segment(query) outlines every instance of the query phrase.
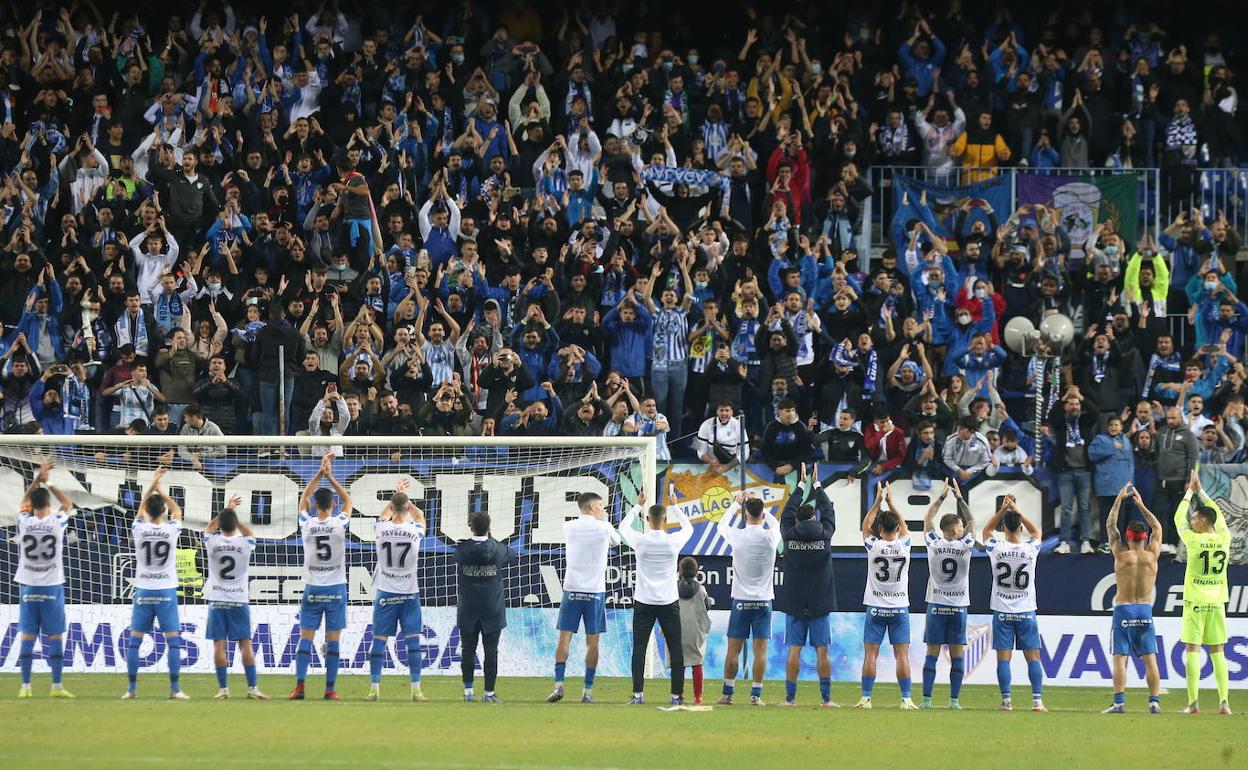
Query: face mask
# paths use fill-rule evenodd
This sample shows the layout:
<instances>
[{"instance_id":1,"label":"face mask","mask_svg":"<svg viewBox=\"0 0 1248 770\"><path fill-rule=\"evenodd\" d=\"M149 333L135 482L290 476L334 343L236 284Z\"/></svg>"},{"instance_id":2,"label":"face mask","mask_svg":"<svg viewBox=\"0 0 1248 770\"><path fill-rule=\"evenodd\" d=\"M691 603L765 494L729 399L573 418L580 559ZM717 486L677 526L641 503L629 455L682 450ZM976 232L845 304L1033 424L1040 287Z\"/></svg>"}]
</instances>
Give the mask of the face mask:
<instances>
[{"instance_id":1,"label":"face mask","mask_svg":"<svg viewBox=\"0 0 1248 770\"><path fill-rule=\"evenodd\" d=\"M669 61L665 61L662 65L662 69L666 72L670 72L673 67L673 62Z\"/></svg>"},{"instance_id":2,"label":"face mask","mask_svg":"<svg viewBox=\"0 0 1248 770\"><path fill-rule=\"evenodd\" d=\"M970 316L964 315L959 315L957 321L958 325L962 326L966 326L970 324L971 320Z\"/></svg>"},{"instance_id":3,"label":"face mask","mask_svg":"<svg viewBox=\"0 0 1248 770\"><path fill-rule=\"evenodd\" d=\"M450 58L454 64L462 64L465 58L463 54L452 54Z\"/></svg>"},{"instance_id":4,"label":"face mask","mask_svg":"<svg viewBox=\"0 0 1248 770\"><path fill-rule=\"evenodd\" d=\"M218 283L211 283L211 282L206 285L210 292L216 292L221 290L222 284Z\"/></svg>"},{"instance_id":5,"label":"face mask","mask_svg":"<svg viewBox=\"0 0 1248 770\"><path fill-rule=\"evenodd\" d=\"M699 290L706 289L708 286L708 282L703 281L695 282L695 288Z\"/></svg>"},{"instance_id":6,"label":"face mask","mask_svg":"<svg viewBox=\"0 0 1248 770\"><path fill-rule=\"evenodd\" d=\"M847 159L855 157L856 153L856 149L851 148L845 150L844 154Z\"/></svg>"},{"instance_id":7,"label":"face mask","mask_svg":"<svg viewBox=\"0 0 1248 770\"><path fill-rule=\"evenodd\" d=\"M635 66L631 62L626 62L621 65L622 72L626 74L631 72Z\"/></svg>"},{"instance_id":8,"label":"face mask","mask_svg":"<svg viewBox=\"0 0 1248 770\"><path fill-rule=\"evenodd\" d=\"M1215 281L1205 281L1204 286L1206 290L1211 292L1216 290L1218 285L1218 281L1214 280Z\"/></svg>"},{"instance_id":9,"label":"face mask","mask_svg":"<svg viewBox=\"0 0 1248 770\"><path fill-rule=\"evenodd\" d=\"M1108 256L1117 256L1118 252L1118 246L1108 246L1104 249L1104 253Z\"/></svg>"},{"instance_id":10,"label":"face mask","mask_svg":"<svg viewBox=\"0 0 1248 770\"><path fill-rule=\"evenodd\" d=\"M688 64L693 65L698 65L700 58L700 56L696 54L692 54L687 57Z\"/></svg>"},{"instance_id":11,"label":"face mask","mask_svg":"<svg viewBox=\"0 0 1248 770\"><path fill-rule=\"evenodd\" d=\"M982 299L986 298L987 294L986 290L981 288L975 289L974 295L978 299Z\"/></svg>"},{"instance_id":12,"label":"face mask","mask_svg":"<svg viewBox=\"0 0 1248 770\"><path fill-rule=\"evenodd\" d=\"M815 75L819 75L822 69L821 64L817 63L812 63L810 69L811 73Z\"/></svg>"}]
</instances>

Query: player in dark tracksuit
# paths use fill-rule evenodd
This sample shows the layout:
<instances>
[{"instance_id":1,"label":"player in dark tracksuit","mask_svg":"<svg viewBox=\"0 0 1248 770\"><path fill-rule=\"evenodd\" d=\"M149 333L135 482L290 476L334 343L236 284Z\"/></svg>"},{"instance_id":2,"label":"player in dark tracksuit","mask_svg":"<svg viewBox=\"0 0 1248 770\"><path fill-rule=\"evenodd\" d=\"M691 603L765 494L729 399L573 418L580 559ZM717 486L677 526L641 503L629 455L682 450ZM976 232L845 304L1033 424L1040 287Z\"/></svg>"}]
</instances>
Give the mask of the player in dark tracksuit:
<instances>
[{"instance_id":1,"label":"player in dark tracksuit","mask_svg":"<svg viewBox=\"0 0 1248 770\"><path fill-rule=\"evenodd\" d=\"M498 644L506 619L502 578L504 568L516 558L511 550L489 535L490 516L483 512L473 512L468 518L473 537L457 543L455 552L458 580L457 622L462 636L462 661L461 666L465 701L473 701L473 681L478 638L483 642L485 689L482 702L499 703L494 691L498 668Z\"/></svg>"}]
</instances>

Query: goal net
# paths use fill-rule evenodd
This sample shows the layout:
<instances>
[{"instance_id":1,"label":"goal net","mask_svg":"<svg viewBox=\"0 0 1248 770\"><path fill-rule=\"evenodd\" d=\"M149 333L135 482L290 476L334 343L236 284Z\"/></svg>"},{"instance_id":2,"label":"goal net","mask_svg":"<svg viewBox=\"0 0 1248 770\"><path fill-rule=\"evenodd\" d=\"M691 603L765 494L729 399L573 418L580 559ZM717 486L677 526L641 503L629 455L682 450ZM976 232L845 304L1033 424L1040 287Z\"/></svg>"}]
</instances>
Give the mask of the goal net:
<instances>
[{"instance_id":1,"label":"goal net","mask_svg":"<svg viewBox=\"0 0 1248 770\"><path fill-rule=\"evenodd\" d=\"M200 534L231 497L241 496L240 517L258 537L249 572L254 644L261 673L282 674L292 671L297 638L303 550L297 524L299 497L330 448L319 438L230 437L211 439L169 437L3 436L0 447L0 671L16 671L19 587L12 581L22 544L14 539L18 506L42 461L56 462L48 483L71 496L76 511L65 540L67 616L66 671L124 672L135 563L129 526L156 467L168 467L163 487L184 510L183 533L176 550L185 671L212 671L211 643L204 639L207 608L201 594L207 571ZM500 674L545 676L550 670L564 567L563 522L577 515L576 496L585 491L602 494L612 523L617 523L641 491L655 500L655 449L652 438L435 439L397 438L337 438L332 472L353 500L348 549L349 614L341 645L342 673L367 673L372 614L375 522L399 480L408 481L408 494L425 512L429 531L421 546L419 577L423 608L422 667L426 674L459 674L460 636L454 620L457 586L453 555L456 542L469 538L468 513L485 510L491 516L491 533L518 557L503 575L509 627L500 650ZM612 616L632 601L633 555L626 547L611 550L607 578L608 632L599 669L604 675L627 675L631 634L626 618ZM157 635L146 638L141 651L145 671L164 671L164 639ZM407 666L406 647L391 640L387 667ZM36 643L37 660L45 645Z\"/></svg>"}]
</instances>

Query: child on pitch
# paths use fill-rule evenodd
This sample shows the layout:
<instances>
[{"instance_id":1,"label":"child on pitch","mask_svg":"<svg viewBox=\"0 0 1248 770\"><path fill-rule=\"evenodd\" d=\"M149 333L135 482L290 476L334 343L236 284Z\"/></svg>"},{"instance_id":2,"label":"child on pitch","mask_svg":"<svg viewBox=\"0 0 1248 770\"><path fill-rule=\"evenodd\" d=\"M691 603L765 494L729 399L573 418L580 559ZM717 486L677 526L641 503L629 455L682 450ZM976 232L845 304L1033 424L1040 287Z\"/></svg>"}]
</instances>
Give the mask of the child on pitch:
<instances>
[{"instance_id":1,"label":"child on pitch","mask_svg":"<svg viewBox=\"0 0 1248 770\"><path fill-rule=\"evenodd\" d=\"M711 603L705 589L696 579L700 566L694 557L683 557L678 564L678 587L684 664L691 667L695 705L702 705L703 679L703 665L710 628L709 607Z\"/></svg>"}]
</instances>

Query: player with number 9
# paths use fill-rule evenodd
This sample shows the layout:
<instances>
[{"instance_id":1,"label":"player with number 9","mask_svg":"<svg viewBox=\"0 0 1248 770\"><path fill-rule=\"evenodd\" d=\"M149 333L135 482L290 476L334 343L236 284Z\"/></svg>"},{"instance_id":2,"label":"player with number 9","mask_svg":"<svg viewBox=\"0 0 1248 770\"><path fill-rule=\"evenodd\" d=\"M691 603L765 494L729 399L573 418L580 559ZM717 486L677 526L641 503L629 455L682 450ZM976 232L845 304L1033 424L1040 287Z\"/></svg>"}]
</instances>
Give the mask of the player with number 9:
<instances>
[{"instance_id":1,"label":"player with number 9","mask_svg":"<svg viewBox=\"0 0 1248 770\"><path fill-rule=\"evenodd\" d=\"M168 469L158 466L142 499L132 529L132 537L135 547L134 599L127 653L128 688L122 699L137 699L137 677L140 661L139 650L144 636L153 632L156 622L166 638L171 700L190 700L181 690L179 685L182 641L177 602L178 577L174 549L181 531L182 510L162 489L161 481Z\"/></svg>"},{"instance_id":2,"label":"player with number 9","mask_svg":"<svg viewBox=\"0 0 1248 770\"><path fill-rule=\"evenodd\" d=\"M351 497L333 476L332 465L335 455L331 452L323 456L320 468L310 481L299 501L299 526L302 536L305 587L300 606L300 639L296 652L296 687L289 696L289 700L303 700L306 675L311 663L314 636L324 621L326 682L324 700L341 701L335 686L340 659L339 639L347 618L346 538L352 506ZM327 481L333 491L319 487L322 480ZM335 514L335 494L342 505Z\"/></svg>"},{"instance_id":3,"label":"player with number 9","mask_svg":"<svg viewBox=\"0 0 1248 770\"><path fill-rule=\"evenodd\" d=\"M1224 646L1228 639L1225 610L1228 599L1227 568L1232 540L1232 535L1218 504L1203 491L1198 471L1193 470L1186 493L1175 511L1176 528L1188 554L1185 572L1184 601L1180 639L1185 645L1185 659L1188 704L1183 713L1194 714L1199 712L1198 700L1199 682L1201 676L1200 649L1202 645L1208 649L1220 700L1220 714L1230 714L1229 697L1229 678ZM1193 508L1193 499L1197 494L1198 498Z\"/></svg>"},{"instance_id":4,"label":"player with number 9","mask_svg":"<svg viewBox=\"0 0 1248 770\"><path fill-rule=\"evenodd\" d=\"M1022 650L1027 665L1033 700L1032 711L1047 712L1042 699L1044 673L1040 661L1040 637L1036 616L1036 591L1034 579L1041 535L1039 528L1022 514L1013 495L1006 495L1000 508L984 528L982 538L989 555L992 577L991 596L993 647L997 654L997 676L1002 699L1000 710L1012 712L1011 685L1011 659L1016 648ZM1003 528L1004 538L996 538L998 527Z\"/></svg>"},{"instance_id":5,"label":"player with number 9","mask_svg":"<svg viewBox=\"0 0 1248 770\"><path fill-rule=\"evenodd\" d=\"M956 481L947 479L941 494L931 504L924 521L924 537L929 563L929 577L926 596L927 606L924 639L927 647L923 673L923 696L920 708L931 708L938 659L942 646L948 645L950 662L950 690L949 709L960 710L959 696L964 673L964 649L967 638L967 616L969 604L969 574L971 555L975 542L974 536L967 529L971 514ZM935 515L951 492L955 496L957 512L945 514L940 518L939 527L935 527Z\"/></svg>"},{"instance_id":6,"label":"player with number 9","mask_svg":"<svg viewBox=\"0 0 1248 770\"><path fill-rule=\"evenodd\" d=\"M229 699L227 646L230 641L237 642L241 655L248 687L247 698L257 700L270 699L258 687L255 656L251 638L252 633L249 601L248 568L256 543L253 531L240 520L237 511L243 499L235 495L204 530L203 536L208 572L208 579L203 596L209 603L205 637L213 642L215 666L219 689L214 699Z\"/></svg>"}]
</instances>

